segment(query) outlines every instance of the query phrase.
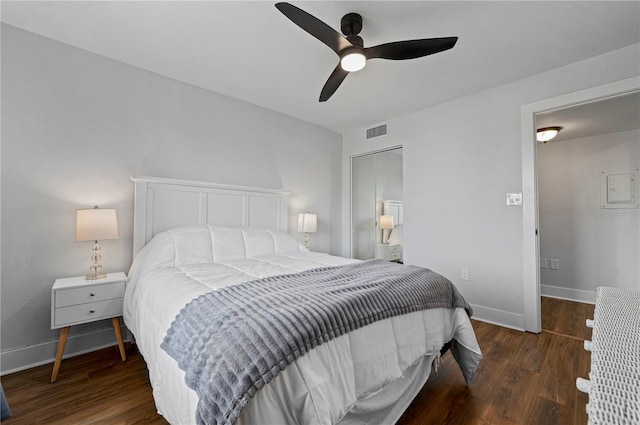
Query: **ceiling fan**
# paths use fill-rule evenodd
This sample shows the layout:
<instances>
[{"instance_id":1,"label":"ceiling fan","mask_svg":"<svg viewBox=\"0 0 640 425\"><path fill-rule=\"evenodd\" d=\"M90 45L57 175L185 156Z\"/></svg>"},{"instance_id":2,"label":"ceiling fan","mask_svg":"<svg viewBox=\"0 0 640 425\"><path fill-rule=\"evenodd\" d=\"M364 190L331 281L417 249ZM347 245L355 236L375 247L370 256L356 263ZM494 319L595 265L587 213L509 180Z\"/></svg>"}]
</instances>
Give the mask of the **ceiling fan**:
<instances>
[{"instance_id":1,"label":"ceiling fan","mask_svg":"<svg viewBox=\"0 0 640 425\"><path fill-rule=\"evenodd\" d=\"M329 77L321 92L319 101L323 102L329 99L335 92L349 73L357 71L364 67L367 60L377 58L395 60L413 59L437 53L453 48L457 41L458 37L433 38L401 41L382 44L371 47L364 47L362 38L358 35L362 28L362 16L356 13L349 13L341 18L341 27L342 35L326 24L310 14L297 7L285 2L280 2L274 6L297 25L332 49L340 58L340 62Z\"/></svg>"}]
</instances>

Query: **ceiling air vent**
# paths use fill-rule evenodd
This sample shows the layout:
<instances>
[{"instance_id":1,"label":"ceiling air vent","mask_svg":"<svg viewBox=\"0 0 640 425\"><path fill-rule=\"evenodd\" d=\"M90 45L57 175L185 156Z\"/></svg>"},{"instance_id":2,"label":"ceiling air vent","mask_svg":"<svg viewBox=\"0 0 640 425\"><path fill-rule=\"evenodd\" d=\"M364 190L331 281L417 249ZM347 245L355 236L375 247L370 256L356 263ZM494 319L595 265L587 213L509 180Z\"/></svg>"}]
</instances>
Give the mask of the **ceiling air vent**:
<instances>
[{"instance_id":1,"label":"ceiling air vent","mask_svg":"<svg viewBox=\"0 0 640 425\"><path fill-rule=\"evenodd\" d=\"M387 124L383 124L376 127L373 127L366 130L366 139L370 139L387 135Z\"/></svg>"}]
</instances>

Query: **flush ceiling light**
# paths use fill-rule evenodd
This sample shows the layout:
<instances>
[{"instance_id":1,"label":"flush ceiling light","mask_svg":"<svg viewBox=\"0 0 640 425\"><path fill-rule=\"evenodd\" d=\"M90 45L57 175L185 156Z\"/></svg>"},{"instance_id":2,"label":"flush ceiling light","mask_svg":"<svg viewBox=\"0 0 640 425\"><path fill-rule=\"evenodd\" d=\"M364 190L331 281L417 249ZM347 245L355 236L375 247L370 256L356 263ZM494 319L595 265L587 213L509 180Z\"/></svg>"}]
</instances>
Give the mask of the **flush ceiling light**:
<instances>
[{"instance_id":1,"label":"flush ceiling light","mask_svg":"<svg viewBox=\"0 0 640 425\"><path fill-rule=\"evenodd\" d=\"M537 133L536 138L538 142L541 142L546 143L556 137L559 132L562 128L563 127L544 127L546 128L541 128L537 130Z\"/></svg>"}]
</instances>

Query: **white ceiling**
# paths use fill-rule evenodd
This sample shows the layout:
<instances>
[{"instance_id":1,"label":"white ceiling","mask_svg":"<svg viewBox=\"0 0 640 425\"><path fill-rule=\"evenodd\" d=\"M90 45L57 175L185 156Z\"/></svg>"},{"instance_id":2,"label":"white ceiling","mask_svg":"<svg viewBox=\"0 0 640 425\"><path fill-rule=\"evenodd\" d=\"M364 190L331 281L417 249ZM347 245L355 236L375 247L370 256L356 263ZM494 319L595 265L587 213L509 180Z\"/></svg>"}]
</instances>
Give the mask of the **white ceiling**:
<instances>
[{"instance_id":1,"label":"white ceiling","mask_svg":"<svg viewBox=\"0 0 640 425\"><path fill-rule=\"evenodd\" d=\"M640 129L640 93L635 92L630 94L603 99L598 101L590 102L563 109L542 113L536 115L536 128L558 126L563 128L553 140L554 142L610 133Z\"/></svg>"},{"instance_id":2,"label":"white ceiling","mask_svg":"<svg viewBox=\"0 0 640 425\"><path fill-rule=\"evenodd\" d=\"M273 1L244 2L240 1L153 2L105 1L22 2L1 1L1 17L3 22L160 74L258 105L338 131L370 125L485 89L640 42L640 2L636 1L513 1L409 1L298 1L292 2L338 30L341 16L349 12L359 12L363 17L362 35L366 46L406 39L459 36L458 44L451 50L427 57L406 61L371 60L365 69L349 76L330 100L324 103L318 103L319 92L338 61L335 53L291 22L275 8Z\"/></svg>"}]
</instances>

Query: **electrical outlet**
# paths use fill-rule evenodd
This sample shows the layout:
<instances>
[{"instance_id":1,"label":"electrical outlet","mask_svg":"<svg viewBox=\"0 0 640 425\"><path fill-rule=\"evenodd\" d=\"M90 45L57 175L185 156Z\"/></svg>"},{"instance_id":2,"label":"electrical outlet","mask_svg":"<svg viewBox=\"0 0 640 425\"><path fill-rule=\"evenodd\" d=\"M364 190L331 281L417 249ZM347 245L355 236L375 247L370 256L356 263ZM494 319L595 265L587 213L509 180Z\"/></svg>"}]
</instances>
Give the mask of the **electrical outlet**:
<instances>
[{"instance_id":1,"label":"electrical outlet","mask_svg":"<svg viewBox=\"0 0 640 425\"><path fill-rule=\"evenodd\" d=\"M559 259L551 259L550 262L550 268L553 270L559 270Z\"/></svg>"},{"instance_id":2,"label":"electrical outlet","mask_svg":"<svg viewBox=\"0 0 640 425\"><path fill-rule=\"evenodd\" d=\"M547 258L540 258L540 268L545 269L549 268L548 267L548 262Z\"/></svg>"},{"instance_id":3,"label":"electrical outlet","mask_svg":"<svg viewBox=\"0 0 640 425\"><path fill-rule=\"evenodd\" d=\"M469 270L466 268L462 268L461 271L461 279L464 280L468 281L469 279Z\"/></svg>"}]
</instances>

